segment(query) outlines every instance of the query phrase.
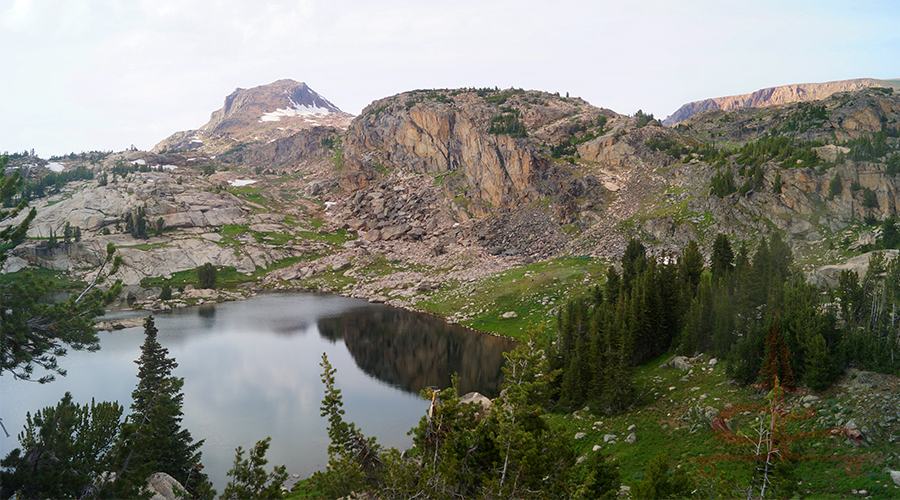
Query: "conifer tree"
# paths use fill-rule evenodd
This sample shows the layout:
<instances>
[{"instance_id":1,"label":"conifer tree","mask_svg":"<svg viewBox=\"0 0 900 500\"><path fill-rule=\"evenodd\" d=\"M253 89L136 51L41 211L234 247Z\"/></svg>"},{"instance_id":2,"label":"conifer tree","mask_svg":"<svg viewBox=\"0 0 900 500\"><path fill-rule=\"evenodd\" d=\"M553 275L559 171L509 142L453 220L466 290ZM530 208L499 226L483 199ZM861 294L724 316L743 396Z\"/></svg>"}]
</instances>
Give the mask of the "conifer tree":
<instances>
[{"instance_id":1,"label":"conifer tree","mask_svg":"<svg viewBox=\"0 0 900 500\"><path fill-rule=\"evenodd\" d=\"M720 280L725 278L726 274L730 273L734 266L734 255L728 238L724 234L718 233L714 241L710 265L712 275L714 279Z\"/></svg>"},{"instance_id":2,"label":"conifer tree","mask_svg":"<svg viewBox=\"0 0 900 500\"><path fill-rule=\"evenodd\" d=\"M73 402L71 394L67 391L62 400L54 407L47 407L33 414L27 413L25 429L18 437L22 448L13 450L0 464L0 496L7 499L14 495L18 498L83 498L91 492L91 484L96 477L109 469L111 454L117 438L123 409L118 403L101 402L83 406Z\"/></svg>"},{"instance_id":3,"label":"conifer tree","mask_svg":"<svg viewBox=\"0 0 900 500\"><path fill-rule=\"evenodd\" d=\"M761 384L766 390L772 390L780 380L780 386L788 390L794 390L795 388L793 381L794 376L791 368L790 359L791 355L786 342L778 326L778 319L776 315L774 324L764 343L766 351L766 357L760 372L762 378Z\"/></svg>"},{"instance_id":4,"label":"conifer tree","mask_svg":"<svg viewBox=\"0 0 900 500\"><path fill-rule=\"evenodd\" d=\"M121 466L122 474L135 474L143 478L154 472L166 472L184 485L193 496L204 497L212 494L206 474L202 473L201 454L199 449L203 441L194 442L189 430L181 428L184 379L170 375L172 370L178 366L174 359L167 357L169 351L160 345L157 339L158 332L154 324L153 317L149 316L145 322L145 341L141 348L141 357L134 362L139 366L138 384L132 395L132 412L123 430L123 459Z\"/></svg>"},{"instance_id":5,"label":"conifer tree","mask_svg":"<svg viewBox=\"0 0 900 500\"><path fill-rule=\"evenodd\" d=\"M646 250L643 244L636 239L632 238L628 243L622 258L622 278L623 286L627 289L631 287L638 274L642 271L646 263Z\"/></svg>"},{"instance_id":6,"label":"conifer tree","mask_svg":"<svg viewBox=\"0 0 900 500\"><path fill-rule=\"evenodd\" d=\"M284 465L274 467L272 472L266 474L265 465L269 462L265 457L272 438L268 437L264 440L258 441L250 452L247 459L243 459L243 448L239 446L236 450L235 458L232 469L228 471L227 476L232 478L229 482L220 499L225 500L266 500L282 498L281 485L289 478Z\"/></svg>"},{"instance_id":7,"label":"conifer tree","mask_svg":"<svg viewBox=\"0 0 900 500\"><path fill-rule=\"evenodd\" d=\"M691 296L697 291L704 266L704 261L698 245L694 240L691 240L682 252L679 258L679 271L682 281L688 284Z\"/></svg>"}]
</instances>

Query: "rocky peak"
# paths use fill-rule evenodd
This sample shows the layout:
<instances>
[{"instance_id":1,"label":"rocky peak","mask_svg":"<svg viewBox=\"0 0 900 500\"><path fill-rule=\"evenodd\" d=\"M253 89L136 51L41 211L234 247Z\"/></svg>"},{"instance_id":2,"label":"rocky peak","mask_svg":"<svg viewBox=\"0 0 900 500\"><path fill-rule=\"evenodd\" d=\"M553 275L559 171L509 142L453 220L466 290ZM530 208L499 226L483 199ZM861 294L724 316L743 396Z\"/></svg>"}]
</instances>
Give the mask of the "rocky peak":
<instances>
[{"instance_id":1,"label":"rocky peak","mask_svg":"<svg viewBox=\"0 0 900 500\"><path fill-rule=\"evenodd\" d=\"M886 80L865 78L821 83L796 84L774 87L758 90L753 93L706 99L685 104L662 122L669 127L685 120L695 114L703 111L714 110L729 110L743 108L755 108L786 104L796 102L805 102L825 99L838 92L851 92L873 87L882 87L900 90L900 79Z\"/></svg>"},{"instance_id":2,"label":"rocky peak","mask_svg":"<svg viewBox=\"0 0 900 500\"><path fill-rule=\"evenodd\" d=\"M213 153L223 152L235 146L234 141L265 144L289 137L299 132L321 127L342 130L346 129L353 117L310 88L306 83L285 79L249 89L239 88L226 97L222 108L212 113L209 122L198 129L175 133L155 146L153 151L189 150L201 148Z\"/></svg>"},{"instance_id":3,"label":"rocky peak","mask_svg":"<svg viewBox=\"0 0 900 500\"><path fill-rule=\"evenodd\" d=\"M254 122L279 122L291 118L311 119L313 115L325 115L342 112L339 108L318 94L304 83L284 78L270 84L247 89L239 88L226 97L222 108L212 113L210 120L201 130L221 135L230 136L241 133L242 129Z\"/></svg>"}]
</instances>

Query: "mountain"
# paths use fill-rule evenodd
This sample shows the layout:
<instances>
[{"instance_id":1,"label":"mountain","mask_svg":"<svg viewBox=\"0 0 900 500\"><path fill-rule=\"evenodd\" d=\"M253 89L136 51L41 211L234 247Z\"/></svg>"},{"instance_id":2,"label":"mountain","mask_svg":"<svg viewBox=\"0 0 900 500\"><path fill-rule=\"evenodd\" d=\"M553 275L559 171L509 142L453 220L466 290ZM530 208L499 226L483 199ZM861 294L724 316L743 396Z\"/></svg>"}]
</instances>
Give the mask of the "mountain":
<instances>
[{"instance_id":1,"label":"mountain","mask_svg":"<svg viewBox=\"0 0 900 500\"><path fill-rule=\"evenodd\" d=\"M864 78L820 83L814 83L796 84L774 87L759 90L754 93L706 99L685 104L664 120L663 124L669 126L674 125L700 112L710 110L728 110L755 107L765 107L775 105L826 99L837 92L850 92L872 87L882 87L900 90L900 79L886 80Z\"/></svg>"},{"instance_id":2,"label":"mountain","mask_svg":"<svg viewBox=\"0 0 900 500\"><path fill-rule=\"evenodd\" d=\"M671 128L647 115L626 116L581 100L534 90L473 88L410 91L374 101L344 128L306 122L342 115L301 83L283 81L233 93L202 129L181 133L198 146L155 154L133 151L108 156L100 165L86 159L65 163L68 170L80 165L109 176L109 184L86 186L59 199L42 198L29 237L42 238L61 233L68 221L93 237L97 253L105 250L104 229L119 238L126 216L142 206L151 222L163 222L162 246L125 252L131 283L194 268L205 262L234 267L241 273L266 273L261 283L324 283L322 273L371 253L440 270L456 266L464 273L491 272L566 255L620 259L630 237L640 238L656 255L677 252L694 239L708 255L713 237L721 233L752 248L762 237L779 231L806 270L839 263L876 241L876 226L900 212L900 94L889 87L839 92L824 100L701 112ZM24 244L19 250L23 259L63 269L86 268L96 252L48 252L36 238L30 254ZM370 298L396 286L378 279L342 284L348 294ZM406 294L431 288L426 280L445 281L450 277L420 275L404 289ZM213 233L240 225L255 232L253 238L238 239ZM338 231L346 241L321 242L312 236Z\"/></svg>"},{"instance_id":3,"label":"mountain","mask_svg":"<svg viewBox=\"0 0 900 500\"><path fill-rule=\"evenodd\" d=\"M264 144L291 136L298 132L320 127L339 130L346 129L353 117L317 93L304 83L288 79L283 79L269 84L247 89L239 88L226 97L222 108L213 112L208 123L195 130L177 132L153 147L153 152L166 152L204 148L209 153L219 153L233 148L235 140L247 144L257 143Z\"/></svg>"}]
</instances>

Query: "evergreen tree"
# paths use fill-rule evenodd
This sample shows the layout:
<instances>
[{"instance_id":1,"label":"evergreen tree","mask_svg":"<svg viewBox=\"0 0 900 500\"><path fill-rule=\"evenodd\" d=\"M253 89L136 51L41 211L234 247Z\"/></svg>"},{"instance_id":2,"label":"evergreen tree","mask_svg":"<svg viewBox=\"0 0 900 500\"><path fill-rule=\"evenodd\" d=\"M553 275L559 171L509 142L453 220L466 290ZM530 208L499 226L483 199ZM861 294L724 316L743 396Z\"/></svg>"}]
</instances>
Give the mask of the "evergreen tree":
<instances>
[{"instance_id":1,"label":"evergreen tree","mask_svg":"<svg viewBox=\"0 0 900 500\"><path fill-rule=\"evenodd\" d=\"M327 356L323 353L321 365L323 369L322 380L325 385L325 394L320 408L322 417L328 417L328 432L330 443L328 449L329 459L326 472L315 472L310 479L317 488L330 498L337 498L365 488L367 484L375 484L376 473L381 463L379 459L380 448L373 438L365 438L352 422L345 422L343 418L344 412L341 391L335 387L335 377L336 371L329 362Z\"/></svg>"},{"instance_id":2,"label":"evergreen tree","mask_svg":"<svg viewBox=\"0 0 900 500\"><path fill-rule=\"evenodd\" d=\"M217 270L215 266L208 262L197 268L198 279L200 288L207 289L211 289L215 288L217 277Z\"/></svg>"},{"instance_id":3,"label":"evergreen tree","mask_svg":"<svg viewBox=\"0 0 900 500\"><path fill-rule=\"evenodd\" d=\"M83 498L92 492L91 485L96 477L109 469L111 456L120 426L120 419L123 409L116 403L102 402L98 404L92 400L90 406L73 403L71 394L67 391L62 400L54 407L47 407L33 414L27 413L25 429L18 437L21 447L14 450L0 463L0 493L4 499L14 495L18 498Z\"/></svg>"},{"instance_id":4,"label":"evergreen tree","mask_svg":"<svg viewBox=\"0 0 900 500\"><path fill-rule=\"evenodd\" d=\"M132 394L132 412L123 430L125 453L121 465L122 475L129 474L145 477L154 472L166 472L184 485L193 496L204 497L212 495L206 474L202 473L201 454L199 449L203 441L194 442L189 431L181 427L183 394L181 390L184 383L183 379L171 375L172 370L178 366L175 360L167 357L168 350L160 345L157 339L158 332L154 324L153 317L149 315L144 324L145 341L141 348L141 357L135 361L139 368L138 374L139 382Z\"/></svg>"},{"instance_id":5,"label":"evergreen tree","mask_svg":"<svg viewBox=\"0 0 900 500\"><path fill-rule=\"evenodd\" d=\"M282 498L281 485L289 478L284 465L274 467L272 472L267 474L264 466L269 462L265 457L272 438L268 437L262 441L258 441L250 452L247 459L243 459L243 447L237 447L233 467L226 473L231 479L219 499L226 500L265 500Z\"/></svg>"},{"instance_id":6,"label":"evergreen tree","mask_svg":"<svg viewBox=\"0 0 900 500\"><path fill-rule=\"evenodd\" d=\"M631 491L631 498L638 500L659 500L688 498L692 496L693 484L683 468L677 468L673 473L670 469L668 456L662 453L652 459L648 465L643 479L635 484Z\"/></svg>"},{"instance_id":7,"label":"evergreen tree","mask_svg":"<svg viewBox=\"0 0 900 500\"><path fill-rule=\"evenodd\" d=\"M794 377L790 362L791 354L783 336L778 326L778 318L776 317L774 325L765 340L766 355L760 375L762 377L761 384L765 389L770 390L780 383L781 387L789 390L794 390L795 388L793 381Z\"/></svg>"},{"instance_id":8,"label":"evergreen tree","mask_svg":"<svg viewBox=\"0 0 900 500\"><path fill-rule=\"evenodd\" d=\"M704 259L696 242L692 239L682 252L679 258L679 271L682 281L689 285L688 290L691 296L696 293L704 267Z\"/></svg>"},{"instance_id":9,"label":"evergreen tree","mask_svg":"<svg viewBox=\"0 0 900 500\"><path fill-rule=\"evenodd\" d=\"M734 255L728 237L720 233L716 235L713 245L710 267L711 272L714 279L721 280L734 269Z\"/></svg>"},{"instance_id":10,"label":"evergreen tree","mask_svg":"<svg viewBox=\"0 0 900 500\"><path fill-rule=\"evenodd\" d=\"M636 239L632 238L628 243L622 258L622 281L625 288L630 288L637 276L643 269L646 262L646 250L643 244Z\"/></svg>"},{"instance_id":11,"label":"evergreen tree","mask_svg":"<svg viewBox=\"0 0 900 500\"><path fill-rule=\"evenodd\" d=\"M551 430L542 415L550 400L550 383L555 374L550 372L543 352L532 343L519 345L513 352L505 354L506 361L503 367L504 377L504 400L493 407L490 418L495 420L497 427L495 445L499 454L499 476L489 489L493 498L521 498L526 494L554 498L559 497L567 485L569 470L573 463L574 456L568 440L556 431Z\"/></svg>"}]
</instances>

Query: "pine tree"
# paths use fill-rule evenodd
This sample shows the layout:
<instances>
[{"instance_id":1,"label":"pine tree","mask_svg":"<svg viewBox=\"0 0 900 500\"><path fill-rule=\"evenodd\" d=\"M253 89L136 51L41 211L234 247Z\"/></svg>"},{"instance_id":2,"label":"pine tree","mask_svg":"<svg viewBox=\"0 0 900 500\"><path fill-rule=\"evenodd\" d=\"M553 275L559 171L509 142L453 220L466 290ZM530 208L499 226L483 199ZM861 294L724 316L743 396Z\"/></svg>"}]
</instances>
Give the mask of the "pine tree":
<instances>
[{"instance_id":1,"label":"pine tree","mask_svg":"<svg viewBox=\"0 0 900 500\"><path fill-rule=\"evenodd\" d=\"M272 472L267 474L264 466L269 462L265 457L272 438L268 437L262 441L258 441L250 452L247 459L243 459L243 448L239 446L236 450L235 458L232 469L228 471L227 476L232 478L220 498L224 500L265 500L282 498L281 485L289 478L284 465L274 467Z\"/></svg>"},{"instance_id":2,"label":"pine tree","mask_svg":"<svg viewBox=\"0 0 900 500\"><path fill-rule=\"evenodd\" d=\"M54 407L47 407L33 414L27 413L25 429L18 437L22 448L13 450L0 464L0 497L8 498L14 495L18 498L83 498L91 492L91 484L98 475L109 469L109 459L117 438L123 409L117 403L101 402L83 406L73 402L71 394L67 391L62 400Z\"/></svg>"},{"instance_id":3,"label":"pine tree","mask_svg":"<svg viewBox=\"0 0 900 500\"><path fill-rule=\"evenodd\" d=\"M713 278L719 280L724 279L727 274L730 273L734 266L734 255L729 241L726 235L719 233L714 240L710 266Z\"/></svg>"},{"instance_id":4,"label":"pine tree","mask_svg":"<svg viewBox=\"0 0 900 500\"><path fill-rule=\"evenodd\" d=\"M622 284L625 289L630 288L637 276L643 269L646 263L646 250L643 244L636 239L632 238L628 243L622 258Z\"/></svg>"},{"instance_id":5,"label":"pine tree","mask_svg":"<svg viewBox=\"0 0 900 500\"><path fill-rule=\"evenodd\" d=\"M695 240L691 240L682 252L679 258L679 270L682 281L688 284L691 295L695 293L699 284L701 275L702 275L704 266L704 259Z\"/></svg>"},{"instance_id":6,"label":"pine tree","mask_svg":"<svg viewBox=\"0 0 900 500\"><path fill-rule=\"evenodd\" d=\"M781 386L787 390L794 390L795 388L793 381L794 376L790 363L790 359L791 355L786 342L778 326L778 318L776 317L773 327L765 341L766 357L760 372L762 379L761 384L765 389L770 390L774 388L779 381Z\"/></svg>"},{"instance_id":7,"label":"pine tree","mask_svg":"<svg viewBox=\"0 0 900 500\"><path fill-rule=\"evenodd\" d=\"M132 412L123 430L124 442L122 468L122 474L133 474L144 477L154 472L166 472L184 485L193 495L201 497L212 494L206 474L202 474L201 454L199 449L203 441L194 442L189 431L181 427L183 394L181 390L184 383L183 379L171 375L172 370L178 366L173 358L167 358L168 350L160 345L157 339L158 332L154 324L153 317L149 316L145 322L145 341L141 348L141 357L134 362L139 366L138 384L132 395Z\"/></svg>"}]
</instances>

